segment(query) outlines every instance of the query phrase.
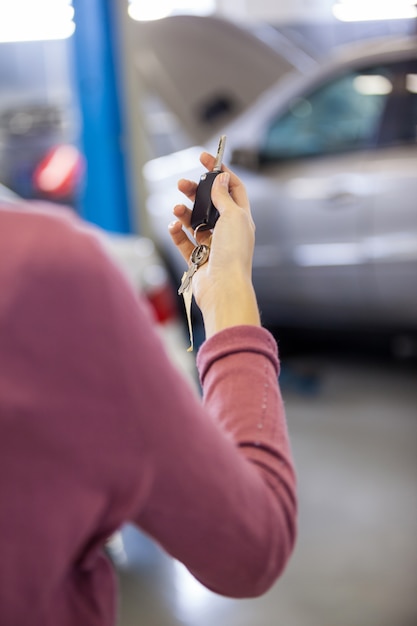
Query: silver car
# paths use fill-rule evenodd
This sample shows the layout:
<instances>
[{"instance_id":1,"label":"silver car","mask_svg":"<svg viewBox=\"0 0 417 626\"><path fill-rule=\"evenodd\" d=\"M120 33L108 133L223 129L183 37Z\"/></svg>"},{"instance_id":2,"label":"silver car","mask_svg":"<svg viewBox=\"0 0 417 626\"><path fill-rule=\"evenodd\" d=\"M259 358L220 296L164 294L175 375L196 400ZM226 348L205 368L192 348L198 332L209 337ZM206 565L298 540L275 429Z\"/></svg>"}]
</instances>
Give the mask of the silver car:
<instances>
[{"instance_id":1,"label":"silver car","mask_svg":"<svg viewBox=\"0 0 417 626\"><path fill-rule=\"evenodd\" d=\"M176 188L177 179L184 176L198 181L202 170L197 158L202 149L215 151L220 133L228 135L225 163L231 165L247 186L256 225L256 244L253 276L264 323L271 326L374 329L415 332L417 328L417 38L387 38L365 42L342 50L324 63L293 63L294 70L287 69L274 84L265 90L229 123L213 125L212 132L205 126L205 140L175 153L151 160L143 169L148 188L147 207L156 241L170 261L178 280L183 270L183 261L175 252L166 234L171 208L180 198ZM228 46L239 60L241 42L236 28ZM252 69L246 60L246 77L250 82ZM177 98L171 101L174 111L181 108ZM220 63L213 43L213 64ZM198 65L198 40L193 61ZM195 85L191 80L193 97L196 101ZM239 85L232 84L237 94Z\"/></svg>"}]
</instances>

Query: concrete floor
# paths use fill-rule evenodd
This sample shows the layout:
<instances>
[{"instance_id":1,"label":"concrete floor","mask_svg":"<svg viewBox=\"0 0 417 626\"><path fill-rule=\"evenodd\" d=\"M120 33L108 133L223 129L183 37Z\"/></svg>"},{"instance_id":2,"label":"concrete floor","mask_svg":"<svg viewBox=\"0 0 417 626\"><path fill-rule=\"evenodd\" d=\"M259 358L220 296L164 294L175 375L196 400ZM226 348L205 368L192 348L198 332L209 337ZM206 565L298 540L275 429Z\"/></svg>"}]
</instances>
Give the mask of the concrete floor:
<instances>
[{"instance_id":1,"label":"concrete floor","mask_svg":"<svg viewBox=\"0 0 417 626\"><path fill-rule=\"evenodd\" d=\"M417 489L417 370L415 364L399 363L381 356L321 356L311 354L289 358L285 363L281 379L299 480L300 513L298 543L290 565L272 590L260 599L237 601L223 598L207 591L193 579L181 565L169 559L137 532L126 528L124 535L130 560L128 567L120 568L120 593L121 611L119 626L253 626L415 626L417 622Z\"/></svg>"}]
</instances>

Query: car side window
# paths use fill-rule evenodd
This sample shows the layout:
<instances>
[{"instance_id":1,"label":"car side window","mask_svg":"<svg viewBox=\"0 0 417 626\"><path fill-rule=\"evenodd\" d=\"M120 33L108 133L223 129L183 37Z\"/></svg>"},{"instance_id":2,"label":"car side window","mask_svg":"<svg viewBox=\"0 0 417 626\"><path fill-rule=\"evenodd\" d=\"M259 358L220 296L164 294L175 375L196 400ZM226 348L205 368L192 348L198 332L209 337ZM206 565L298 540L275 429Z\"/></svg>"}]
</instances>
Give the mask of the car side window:
<instances>
[{"instance_id":1,"label":"car side window","mask_svg":"<svg viewBox=\"0 0 417 626\"><path fill-rule=\"evenodd\" d=\"M416 105L411 102L417 96L405 88L406 76L409 84L415 87L413 69L402 63L353 71L340 75L311 92L290 102L286 112L272 122L267 130L261 148L260 161L267 162L284 159L301 158L352 151L375 146L378 142L389 143L398 139L398 129L394 120L398 118L397 108L408 109L408 124L412 127L411 119L413 106L415 115ZM410 129L403 132L408 138L412 133ZM396 104L393 100L393 94L399 96ZM393 106L394 115L386 113ZM414 139L415 137L416 122L414 118ZM383 121L387 122L388 126L384 128Z\"/></svg>"},{"instance_id":2,"label":"car side window","mask_svg":"<svg viewBox=\"0 0 417 626\"><path fill-rule=\"evenodd\" d=\"M394 65L391 79L392 87L382 118L378 138L378 145L384 146L416 143L417 139L417 58L401 64Z\"/></svg>"}]
</instances>

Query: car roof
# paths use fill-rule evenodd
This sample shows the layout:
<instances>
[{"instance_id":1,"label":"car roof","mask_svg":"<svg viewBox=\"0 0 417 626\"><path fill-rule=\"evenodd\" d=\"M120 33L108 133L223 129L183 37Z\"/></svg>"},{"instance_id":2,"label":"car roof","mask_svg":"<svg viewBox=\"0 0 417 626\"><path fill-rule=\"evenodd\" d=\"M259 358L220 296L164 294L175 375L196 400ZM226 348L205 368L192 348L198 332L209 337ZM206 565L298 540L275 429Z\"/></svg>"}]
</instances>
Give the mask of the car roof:
<instances>
[{"instance_id":1,"label":"car roof","mask_svg":"<svg viewBox=\"0 0 417 626\"><path fill-rule=\"evenodd\" d=\"M408 56L414 53L417 57L417 36L405 36L401 37L395 36L386 36L382 38L376 38L353 44L344 45L336 49L335 62L340 65L341 64L360 61L365 63L369 60L373 60L379 57L397 57Z\"/></svg>"},{"instance_id":2,"label":"car roof","mask_svg":"<svg viewBox=\"0 0 417 626\"><path fill-rule=\"evenodd\" d=\"M341 46L335 50L332 56L318 65L307 76L294 73L285 76L263 92L241 115L234 120L222 131L230 137L229 148L231 143L244 145L248 147L256 145L257 141L257 130L269 116L278 114L281 107L285 107L289 99L307 91L335 74L353 67L364 68L370 65L380 62L405 60L411 58L417 58L417 37L384 37L363 42ZM211 137L211 141L214 145L215 137Z\"/></svg>"}]
</instances>

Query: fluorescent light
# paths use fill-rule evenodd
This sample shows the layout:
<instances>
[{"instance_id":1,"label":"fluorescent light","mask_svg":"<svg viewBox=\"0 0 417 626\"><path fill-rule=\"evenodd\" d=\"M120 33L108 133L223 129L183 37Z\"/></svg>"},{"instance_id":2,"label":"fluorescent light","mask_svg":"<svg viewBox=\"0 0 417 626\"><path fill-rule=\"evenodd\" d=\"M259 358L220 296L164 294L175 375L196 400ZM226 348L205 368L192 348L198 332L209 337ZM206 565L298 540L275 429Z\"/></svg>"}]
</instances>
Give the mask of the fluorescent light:
<instances>
[{"instance_id":1,"label":"fluorescent light","mask_svg":"<svg viewBox=\"0 0 417 626\"><path fill-rule=\"evenodd\" d=\"M417 8L414 0L339 0L339 3L333 5L332 10L334 16L341 21L359 21L382 20L407 19L417 18Z\"/></svg>"},{"instance_id":2,"label":"fluorescent light","mask_svg":"<svg viewBox=\"0 0 417 626\"><path fill-rule=\"evenodd\" d=\"M160 19L174 14L183 13L202 15L206 15L214 12L215 8L215 0L154 0L151 2L146 2L146 0L129 0L128 13L131 18L137 21L147 21Z\"/></svg>"},{"instance_id":3,"label":"fluorescent light","mask_svg":"<svg viewBox=\"0 0 417 626\"><path fill-rule=\"evenodd\" d=\"M406 79L406 87L409 92L413 93L417 93L417 74L407 74Z\"/></svg>"},{"instance_id":4,"label":"fluorescent light","mask_svg":"<svg viewBox=\"0 0 417 626\"><path fill-rule=\"evenodd\" d=\"M71 4L71 0L0 0L0 42L14 42L64 39L70 37L75 30L74 15L74 10Z\"/></svg>"},{"instance_id":5,"label":"fluorescent light","mask_svg":"<svg viewBox=\"0 0 417 626\"><path fill-rule=\"evenodd\" d=\"M391 93L393 87L391 81L384 76L380 75L360 75L354 78L354 87L357 92L364 95L385 95Z\"/></svg>"},{"instance_id":6,"label":"fluorescent light","mask_svg":"<svg viewBox=\"0 0 417 626\"><path fill-rule=\"evenodd\" d=\"M149 2L151 3L141 1L137 2L133 1L129 2L128 13L131 18L137 21L148 21L160 19L169 16L171 12L171 2L168 0L159 0L156 2Z\"/></svg>"}]
</instances>

